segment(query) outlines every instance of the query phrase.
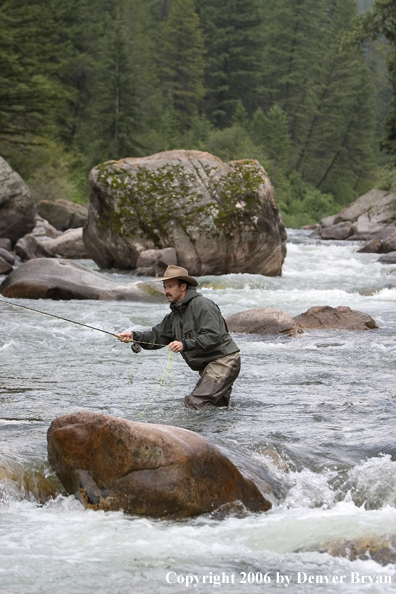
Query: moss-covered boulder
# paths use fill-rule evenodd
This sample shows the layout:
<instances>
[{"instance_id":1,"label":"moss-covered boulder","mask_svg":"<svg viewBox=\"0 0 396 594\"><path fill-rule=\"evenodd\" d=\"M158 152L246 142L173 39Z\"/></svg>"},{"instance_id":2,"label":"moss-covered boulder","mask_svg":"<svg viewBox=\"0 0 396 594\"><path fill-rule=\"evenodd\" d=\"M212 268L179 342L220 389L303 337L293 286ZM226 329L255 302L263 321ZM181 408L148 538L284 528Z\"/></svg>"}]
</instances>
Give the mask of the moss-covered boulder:
<instances>
[{"instance_id":1,"label":"moss-covered boulder","mask_svg":"<svg viewBox=\"0 0 396 594\"><path fill-rule=\"evenodd\" d=\"M94 168L90 173L91 197L87 226L84 231L84 241L89 255L103 268L117 267L134 270L140 252L148 249L172 247L176 249L178 264L186 268L193 275L219 274L245 272L274 276L280 275L286 252L286 233L269 178L258 161L244 160L225 163L211 154L198 151L174 150L142 158L128 158L117 161L108 161Z\"/></svg>"}]
</instances>

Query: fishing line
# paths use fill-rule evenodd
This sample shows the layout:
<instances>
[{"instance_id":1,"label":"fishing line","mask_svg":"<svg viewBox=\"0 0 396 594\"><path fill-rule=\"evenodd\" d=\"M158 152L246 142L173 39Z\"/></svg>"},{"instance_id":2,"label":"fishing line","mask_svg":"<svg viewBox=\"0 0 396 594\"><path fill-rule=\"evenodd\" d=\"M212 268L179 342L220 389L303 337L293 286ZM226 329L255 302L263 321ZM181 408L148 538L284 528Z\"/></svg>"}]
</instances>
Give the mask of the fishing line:
<instances>
[{"instance_id":1,"label":"fishing line","mask_svg":"<svg viewBox=\"0 0 396 594\"><path fill-rule=\"evenodd\" d=\"M166 367L158 383L156 390L143 411L138 415L140 416L144 414L148 407L158 394L161 388L163 388L165 393L171 394L174 392L173 375L174 354L168 347L168 358ZM72 320L53 314L11 302L0 298L0 303L4 303L13 306L58 319L96 331L104 333L117 338L120 335L101 329L79 322ZM136 355L141 349L138 343L164 347L168 345L157 343L132 340L133 344L131 346L133 352L132 361L132 365L136 356ZM166 382L169 373L171 376L171 383L172 391L168 393ZM134 379L130 371L129 384L130 388ZM136 398L132 403L137 400Z\"/></svg>"}]
</instances>

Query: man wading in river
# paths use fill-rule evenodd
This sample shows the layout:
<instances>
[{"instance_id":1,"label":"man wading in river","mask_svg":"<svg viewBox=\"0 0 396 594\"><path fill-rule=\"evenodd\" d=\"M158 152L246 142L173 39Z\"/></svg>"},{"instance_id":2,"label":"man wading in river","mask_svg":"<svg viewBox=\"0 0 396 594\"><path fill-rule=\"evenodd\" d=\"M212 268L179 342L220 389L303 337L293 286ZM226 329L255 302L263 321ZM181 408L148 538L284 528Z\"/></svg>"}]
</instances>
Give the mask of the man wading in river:
<instances>
[{"instance_id":1,"label":"man wading in river","mask_svg":"<svg viewBox=\"0 0 396 594\"><path fill-rule=\"evenodd\" d=\"M185 407L199 410L210 404L220 407L228 406L233 384L240 371L240 361L239 350L229 333L219 308L214 302L196 292L197 280L189 275L186 269L176 266L168 266L163 277L154 280L163 282L166 296L170 304L171 312L161 322L148 332L124 331L118 337L123 342L136 341L145 349L157 349L167 345L175 353L180 353L191 369L199 372L201 378L192 392L185 399Z\"/></svg>"}]
</instances>

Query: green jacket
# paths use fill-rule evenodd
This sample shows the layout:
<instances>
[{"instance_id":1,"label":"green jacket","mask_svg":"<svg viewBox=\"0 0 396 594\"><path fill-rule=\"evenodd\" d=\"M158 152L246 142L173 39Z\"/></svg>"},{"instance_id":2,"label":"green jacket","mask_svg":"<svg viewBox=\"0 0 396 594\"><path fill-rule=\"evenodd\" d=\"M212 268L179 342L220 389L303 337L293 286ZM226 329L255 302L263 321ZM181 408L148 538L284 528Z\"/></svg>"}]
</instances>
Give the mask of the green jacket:
<instances>
[{"instance_id":1,"label":"green jacket","mask_svg":"<svg viewBox=\"0 0 396 594\"><path fill-rule=\"evenodd\" d=\"M182 341L184 349L181 353L184 359L191 369L198 371L202 371L208 363L216 359L239 351L238 347L231 337L219 308L214 302L198 293L195 288L190 286L183 300L179 303L170 305L171 311L161 322L149 331L143 332L133 332L133 337L136 342L140 342L143 349L158 349L175 340Z\"/></svg>"}]
</instances>

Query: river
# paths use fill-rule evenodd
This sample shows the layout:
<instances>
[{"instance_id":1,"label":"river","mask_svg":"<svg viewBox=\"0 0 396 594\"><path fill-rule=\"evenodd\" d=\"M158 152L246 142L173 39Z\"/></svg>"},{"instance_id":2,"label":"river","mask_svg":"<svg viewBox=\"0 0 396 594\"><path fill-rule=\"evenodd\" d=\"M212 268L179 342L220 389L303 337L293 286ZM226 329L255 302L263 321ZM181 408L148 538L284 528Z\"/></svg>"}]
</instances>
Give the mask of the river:
<instances>
[{"instance_id":1,"label":"river","mask_svg":"<svg viewBox=\"0 0 396 594\"><path fill-rule=\"evenodd\" d=\"M242 354L242 370L228 409L197 412L183 408L183 398L195 384L197 377L176 355L173 370L175 392L156 394L156 388L167 363L166 349L132 355L130 347L108 335L0 303L0 592L8 594L104 594L204 592L251 593L267 591L308 592L396 592L396 565L329 555L331 543L363 537L383 539L396 534L396 315L396 267L377 263L378 255L357 253L358 244L310 240L307 232L289 230L288 251L282 277L272 278L249 274L199 278L202 293L220 305L224 316L258 306L277 307L294 316L315 305L347 306L372 315L380 329L365 332L311 331L295 337L235 335ZM65 495L48 465L45 434L54 417L80 410L96 411L145 422L175 425L199 432L235 461L258 472L264 467L279 485L271 512L255 515L237 506L229 513L214 513L183 521L167 521L85 510L74 497ZM147 328L161 320L169 306L122 302L13 300L18 303L112 332L130 328ZM111 272L122 282L131 281L130 273Z\"/></svg>"}]
</instances>

